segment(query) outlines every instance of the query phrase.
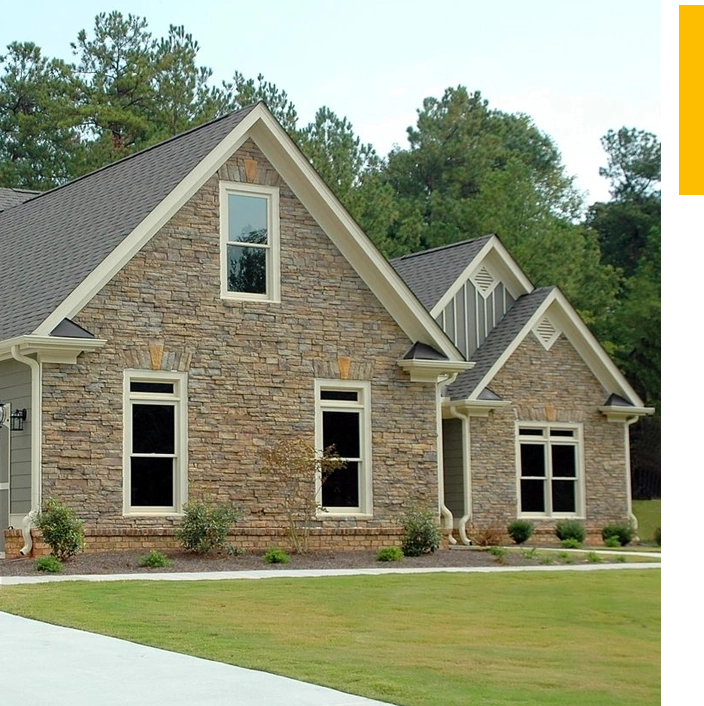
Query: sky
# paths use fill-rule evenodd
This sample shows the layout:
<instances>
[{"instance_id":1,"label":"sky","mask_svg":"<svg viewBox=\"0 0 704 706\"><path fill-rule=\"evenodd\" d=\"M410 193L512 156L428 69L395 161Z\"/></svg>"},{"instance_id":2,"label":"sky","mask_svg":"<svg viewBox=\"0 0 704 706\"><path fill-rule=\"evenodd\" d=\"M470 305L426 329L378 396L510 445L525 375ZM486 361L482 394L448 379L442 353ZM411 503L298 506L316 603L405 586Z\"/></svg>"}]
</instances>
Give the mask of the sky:
<instances>
[{"instance_id":1,"label":"sky","mask_svg":"<svg viewBox=\"0 0 704 706\"><path fill-rule=\"evenodd\" d=\"M537 127L553 139L561 153L567 171L589 202L608 199L608 182L598 174L606 159L599 140L609 130L627 126L660 134L660 0L593 0L589 1L523 0L386 0L270 0L266 3L238 0L37 0L9 3L1 9L0 52L12 41L34 41L46 55L72 60L71 44L80 29L91 30L96 14L116 10L146 18L155 37L165 36L170 24L181 25L200 43L199 64L213 68L215 84L231 78L235 70L254 79L259 73L285 91L297 109L301 126L312 120L317 109L325 105L351 122L356 134L383 156L395 145L406 147L406 128L414 124L425 97L440 98L446 88L461 85L481 92L492 108L531 115Z\"/></svg>"}]
</instances>

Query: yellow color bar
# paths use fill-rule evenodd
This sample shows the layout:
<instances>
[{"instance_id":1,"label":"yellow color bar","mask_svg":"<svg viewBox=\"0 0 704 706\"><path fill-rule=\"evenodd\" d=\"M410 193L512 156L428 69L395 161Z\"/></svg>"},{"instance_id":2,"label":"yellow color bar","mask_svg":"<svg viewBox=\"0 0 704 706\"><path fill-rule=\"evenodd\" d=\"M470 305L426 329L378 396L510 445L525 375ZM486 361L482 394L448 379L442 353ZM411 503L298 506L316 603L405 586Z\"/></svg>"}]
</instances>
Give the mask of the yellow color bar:
<instances>
[{"instance_id":1,"label":"yellow color bar","mask_svg":"<svg viewBox=\"0 0 704 706\"><path fill-rule=\"evenodd\" d=\"M704 5L680 5L679 10L679 195L704 195Z\"/></svg>"}]
</instances>

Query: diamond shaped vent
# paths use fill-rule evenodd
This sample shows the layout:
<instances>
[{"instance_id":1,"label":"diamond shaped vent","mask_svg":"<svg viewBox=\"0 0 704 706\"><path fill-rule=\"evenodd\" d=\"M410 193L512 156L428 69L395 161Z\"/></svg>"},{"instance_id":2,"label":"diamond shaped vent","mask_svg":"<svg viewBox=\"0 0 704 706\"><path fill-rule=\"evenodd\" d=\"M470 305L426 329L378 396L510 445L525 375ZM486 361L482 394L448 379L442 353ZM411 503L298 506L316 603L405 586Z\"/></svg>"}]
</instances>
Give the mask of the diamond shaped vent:
<instances>
[{"instance_id":1,"label":"diamond shaped vent","mask_svg":"<svg viewBox=\"0 0 704 706\"><path fill-rule=\"evenodd\" d=\"M484 266L473 276L473 281L479 292L484 296L486 296L492 288L496 280L489 270Z\"/></svg>"},{"instance_id":2,"label":"diamond shaped vent","mask_svg":"<svg viewBox=\"0 0 704 706\"><path fill-rule=\"evenodd\" d=\"M537 325L533 330L535 335L547 351L549 350L557 339L560 333L555 327L549 319L545 316Z\"/></svg>"}]
</instances>

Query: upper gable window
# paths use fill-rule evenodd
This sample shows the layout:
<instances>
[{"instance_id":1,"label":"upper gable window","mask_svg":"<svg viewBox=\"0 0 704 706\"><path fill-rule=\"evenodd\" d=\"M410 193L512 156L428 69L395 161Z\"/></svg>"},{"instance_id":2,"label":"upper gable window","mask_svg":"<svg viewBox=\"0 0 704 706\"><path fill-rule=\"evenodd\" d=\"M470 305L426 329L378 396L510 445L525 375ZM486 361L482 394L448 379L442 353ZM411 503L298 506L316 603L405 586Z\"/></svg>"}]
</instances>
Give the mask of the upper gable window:
<instances>
[{"instance_id":1,"label":"upper gable window","mask_svg":"<svg viewBox=\"0 0 704 706\"><path fill-rule=\"evenodd\" d=\"M221 294L223 298L280 301L279 262L279 251L278 188L265 186L221 181L220 197L221 243Z\"/></svg>"}]
</instances>

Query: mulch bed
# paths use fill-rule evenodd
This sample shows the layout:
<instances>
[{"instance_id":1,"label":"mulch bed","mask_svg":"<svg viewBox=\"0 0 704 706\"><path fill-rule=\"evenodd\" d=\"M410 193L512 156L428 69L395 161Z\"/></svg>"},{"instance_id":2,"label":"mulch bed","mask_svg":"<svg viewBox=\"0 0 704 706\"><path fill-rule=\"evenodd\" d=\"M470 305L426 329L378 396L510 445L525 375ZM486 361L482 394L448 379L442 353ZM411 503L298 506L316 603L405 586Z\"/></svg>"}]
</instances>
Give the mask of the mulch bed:
<instances>
[{"instance_id":1,"label":"mulch bed","mask_svg":"<svg viewBox=\"0 0 704 706\"><path fill-rule=\"evenodd\" d=\"M219 554L203 556L189 553L168 552L167 556L173 562L169 568L147 568L139 566L139 558L146 552L108 552L79 554L66 562L61 573L65 575L90 574L108 574L178 572L210 572L221 571L313 569L409 568L472 567L495 566L537 566L544 562L539 551L537 557L529 558L524 551L510 551L502 559L481 548L452 548L419 557L405 557L399 562L378 562L374 551L327 552L316 552L305 555L290 555L289 564L270 564L265 562L262 554L245 554L238 556ZM0 576L38 575L34 558L0 559ZM587 564L587 555L583 553L570 553L571 564ZM616 560L602 555L603 563ZM555 563L567 563L554 555Z\"/></svg>"}]
</instances>

